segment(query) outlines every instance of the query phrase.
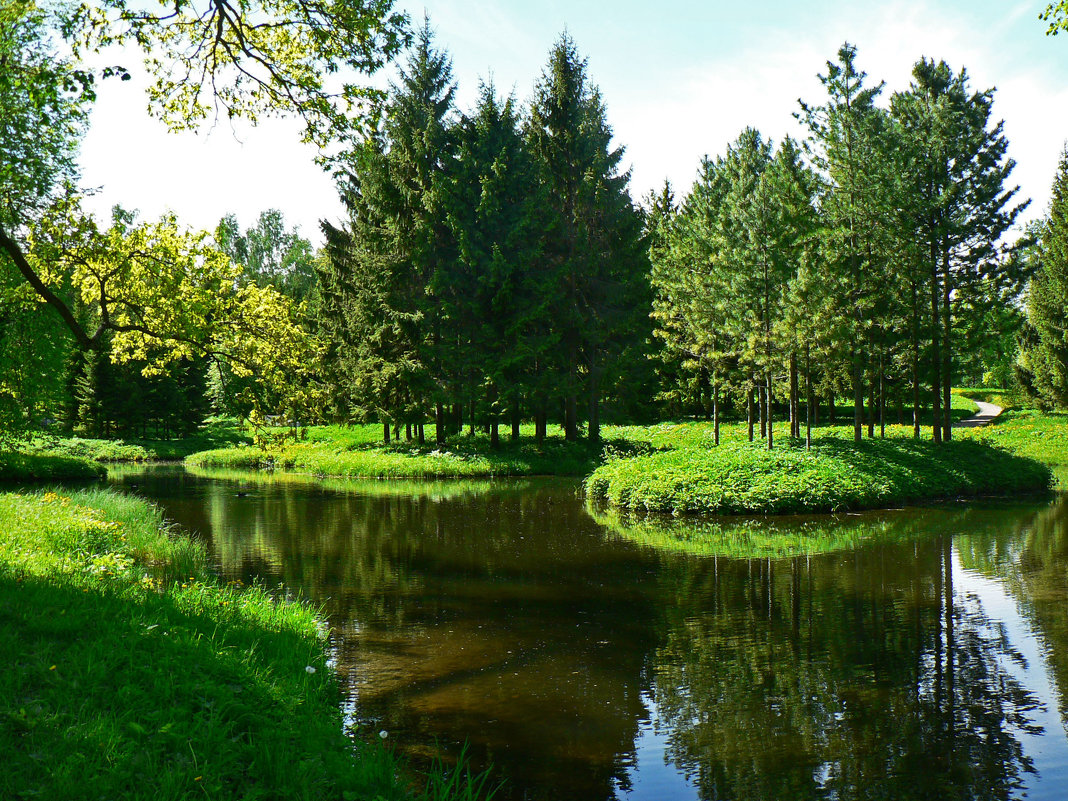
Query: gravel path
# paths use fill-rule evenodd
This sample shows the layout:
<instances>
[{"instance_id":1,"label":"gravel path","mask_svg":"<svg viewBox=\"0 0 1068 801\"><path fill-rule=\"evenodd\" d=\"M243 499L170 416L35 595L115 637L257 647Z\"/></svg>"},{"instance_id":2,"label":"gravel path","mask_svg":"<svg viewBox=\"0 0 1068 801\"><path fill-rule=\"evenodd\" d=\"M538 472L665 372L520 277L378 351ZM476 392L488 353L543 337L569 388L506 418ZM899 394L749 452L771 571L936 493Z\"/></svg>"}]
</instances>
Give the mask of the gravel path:
<instances>
[{"instance_id":1,"label":"gravel path","mask_svg":"<svg viewBox=\"0 0 1068 801\"><path fill-rule=\"evenodd\" d=\"M994 404L981 401L974 401L980 410L973 416L960 421L954 424L954 428L968 428L981 427L986 425L1003 412L1003 408Z\"/></svg>"}]
</instances>

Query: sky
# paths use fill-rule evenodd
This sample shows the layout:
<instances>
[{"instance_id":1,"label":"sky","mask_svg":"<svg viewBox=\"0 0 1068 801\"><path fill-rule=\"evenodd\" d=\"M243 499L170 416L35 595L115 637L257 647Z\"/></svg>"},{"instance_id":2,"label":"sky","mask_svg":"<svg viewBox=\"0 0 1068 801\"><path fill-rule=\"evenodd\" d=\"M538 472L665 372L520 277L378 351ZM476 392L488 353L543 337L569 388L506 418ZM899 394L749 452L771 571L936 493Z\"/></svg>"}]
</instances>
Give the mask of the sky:
<instances>
[{"instance_id":1,"label":"sky","mask_svg":"<svg viewBox=\"0 0 1068 801\"><path fill-rule=\"evenodd\" d=\"M889 2L805 0L733 2L678 0L613 0L428 0L424 3L397 3L419 25L427 15L439 46L452 56L459 109L471 110L481 80L492 79L498 90L528 102L554 42L566 30L588 61L588 77L601 91L617 145L623 145L635 202L670 179L679 199L689 190L703 155L717 156L748 125L774 140L805 135L795 117L799 99L818 104L825 95L817 77L845 41L858 46L857 64L873 83L886 82L881 102L909 86L912 65L922 57L944 60L956 70L967 69L974 91L996 87L993 115L1004 122L1021 197L1033 200L1021 219L1041 217L1048 206L1051 183L1068 134L1068 33L1049 38L1038 16L1047 0L893 0ZM314 162L315 151L300 144L299 127L294 120L268 120L256 126L222 123L199 133L172 134L147 114L142 80L104 82L81 152L82 184L99 190L89 204L101 216L116 202L151 219L170 209L188 226L213 229L223 214L234 213L243 226L252 226L261 211L276 207L313 242L320 243L319 220L341 221L345 215L331 180ZM388 72L373 79L381 84L389 78Z\"/></svg>"}]
</instances>

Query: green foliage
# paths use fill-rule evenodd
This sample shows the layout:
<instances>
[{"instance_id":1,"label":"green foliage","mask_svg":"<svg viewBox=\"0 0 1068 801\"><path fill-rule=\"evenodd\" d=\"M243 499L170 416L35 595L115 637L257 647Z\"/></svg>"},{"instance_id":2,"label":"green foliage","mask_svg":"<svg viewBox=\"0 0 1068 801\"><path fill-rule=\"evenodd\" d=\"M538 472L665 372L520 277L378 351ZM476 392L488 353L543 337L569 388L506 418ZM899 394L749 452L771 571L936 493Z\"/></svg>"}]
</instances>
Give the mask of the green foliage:
<instances>
[{"instance_id":1,"label":"green foliage","mask_svg":"<svg viewBox=\"0 0 1068 801\"><path fill-rule=\"evenodd\" d=\"M69 32L74 43L91 52L120 44L141 49L146 67L154 81L149 88L150 110L174 130L197 128L206 120L245 118L253 122L266 116L298 115L305 124L304 139L323 147L344 141L365 124L369 102L381 94L357 81L375 72L404 45L407 17L391 10L390 0L333 0L311 4L298 0L252 0L244 2L193 0L171 4L103 0L82 5Z\"/></svg>"},{"instance_id":2,"label":"green foliage","mask_svg":"<svg viewBox=\"0 0 1068 801\"><path fill-rule=\"evenodd\" d=\"M297 228L287 229L283 213L275 208L260 213L255 225L241 233L235 215L228 215L221 219L215 231L216 245L243 269L243 278L262 286L272 286L282 294L295 302L310 301L316 291L317 281L314 265L316 255L310 241L301 236Z\"/></svg>"},{"instance_id":3,"label":"green foliage","mask_svg":"<svg viewBox=\"0 0 1068 801\"><path fill-rule=\"evenodd\" d=\"M211 573L203 544L167 530L157 509L138 499L95 491L69 494L0 494L0 605L5 615L0 642L11 668L0 674L0 746L5 754L0 793L12 799L34 794L74 799L120 796L133 799L188 798L205 793L214 798L371 798L393 801L476 797L486 786L486 778L459 767L460 782L440 773L427 779L427 793L410 790L393 756L379 745L351 740L343 733L335 681L327 663L321 621L300 602L273 599L264 589L221 584Z\"/></svg>"},{"instance_id":4,"label":"green foliage","mask_svg":"<svg viewBox=\"0 0 1068 801\"><path fill-rule=\"evenodd\" d=\"M1047 35L1056 35L1063 30L1068 30L1068 1L1064 0L1060 0L1060 2L1051 3L1047 5L1044 11L1039 15L1039 19L1049 23L1046 31Z\"/></svg>"},{"instance_id":5,"label":"green foliage","mask_svg":"<svg viewBox=\"0 0 1068 801\"><path fill-rule=\"evenodd\" d=\"M590 497L605 500L610 506L661 512L730 514L840 511L959 496L1045 491L1051 484L1050 471L1040 463L974 442L945 443L939 448L931 443L896 439L869 440L850 445L832 437L817 440L810 451L795 445L769 451L744 443L702 450L681 449L610 461L598 468L585 482Z\"/></svg>"},{"instance_id":6,"label":"green foliage","mask_svg":"<svg viewBox=\"0 0 1068 801\"><path fill-rule=\"evenodd\" d=\"M39 481L86 480L102 478L106 475L106 469L86 458L59 454L0 448L0 481Z\"/></svg>"},{"instance_id":7,"label":"green foliage","mask_svg":"<svg viewBox=\"0 0 1068 801\"><path fill-rule=\"evenodd\" d=\"M1029 287L1027 306L1027 319L1033 335L1023 348L1019 360L1026 384L1043 405L1062 408L1068 405L1068 313L1065 302L1068 297L1068 147L1062 153L1053 188L1053 195L1047 217L1040 231L1038 260L1041 264Z\"/></svg>"}]
</instances>

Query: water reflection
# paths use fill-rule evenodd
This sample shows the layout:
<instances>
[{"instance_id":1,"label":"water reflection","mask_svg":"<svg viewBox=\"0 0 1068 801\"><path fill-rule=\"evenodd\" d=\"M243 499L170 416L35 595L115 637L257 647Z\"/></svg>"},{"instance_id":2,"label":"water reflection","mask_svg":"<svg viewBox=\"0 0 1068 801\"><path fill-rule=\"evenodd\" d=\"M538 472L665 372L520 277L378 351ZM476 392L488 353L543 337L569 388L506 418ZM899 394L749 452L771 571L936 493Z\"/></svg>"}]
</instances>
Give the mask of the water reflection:
<instances>
[{"instance_id":1,"label":"water reflection","mask_svg":"<svg viewBox=\"0 0 1068 801\"><path fill-rule=\"evenodd\" d=\"M395 745L418 760L439 746L453 754L467 736L478 759L493 762L515 799L1014 798L1060 798L1068 782L1066 737L1059 718L1068 707L1068 511L1063 504L949 508L850 517L863 542L850 550L794 558L722 558L641 545L610 532L590 516L572 483L560 481L324 484L232 474L217 478L158 470L121 478L157 500L184 526L205 532L226 575L284 585L323 606L331 622L333 647L353 722L388 730Z\"/></svg>"}]
</instances>

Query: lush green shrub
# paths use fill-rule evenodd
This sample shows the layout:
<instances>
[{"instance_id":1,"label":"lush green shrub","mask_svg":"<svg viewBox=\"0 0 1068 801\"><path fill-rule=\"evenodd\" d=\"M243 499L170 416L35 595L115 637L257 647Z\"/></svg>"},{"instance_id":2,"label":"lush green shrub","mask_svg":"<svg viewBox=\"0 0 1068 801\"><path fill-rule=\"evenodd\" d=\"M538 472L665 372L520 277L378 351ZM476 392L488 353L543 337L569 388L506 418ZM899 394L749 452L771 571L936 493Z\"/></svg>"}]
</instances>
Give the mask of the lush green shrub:
<instances>
[{"instance_id":1,"label":"lush green shrub","mask_svg":"<svg viewBox=\"0 0 1068 801\"><path fill-rule=\"evenodd\" d=\"M88 480L100 478L106 475L106 469L101 465L83 458L52 454L32 453L21 451L0 451L0 481L37 481Z\"/></svg>"}]
</instances>

